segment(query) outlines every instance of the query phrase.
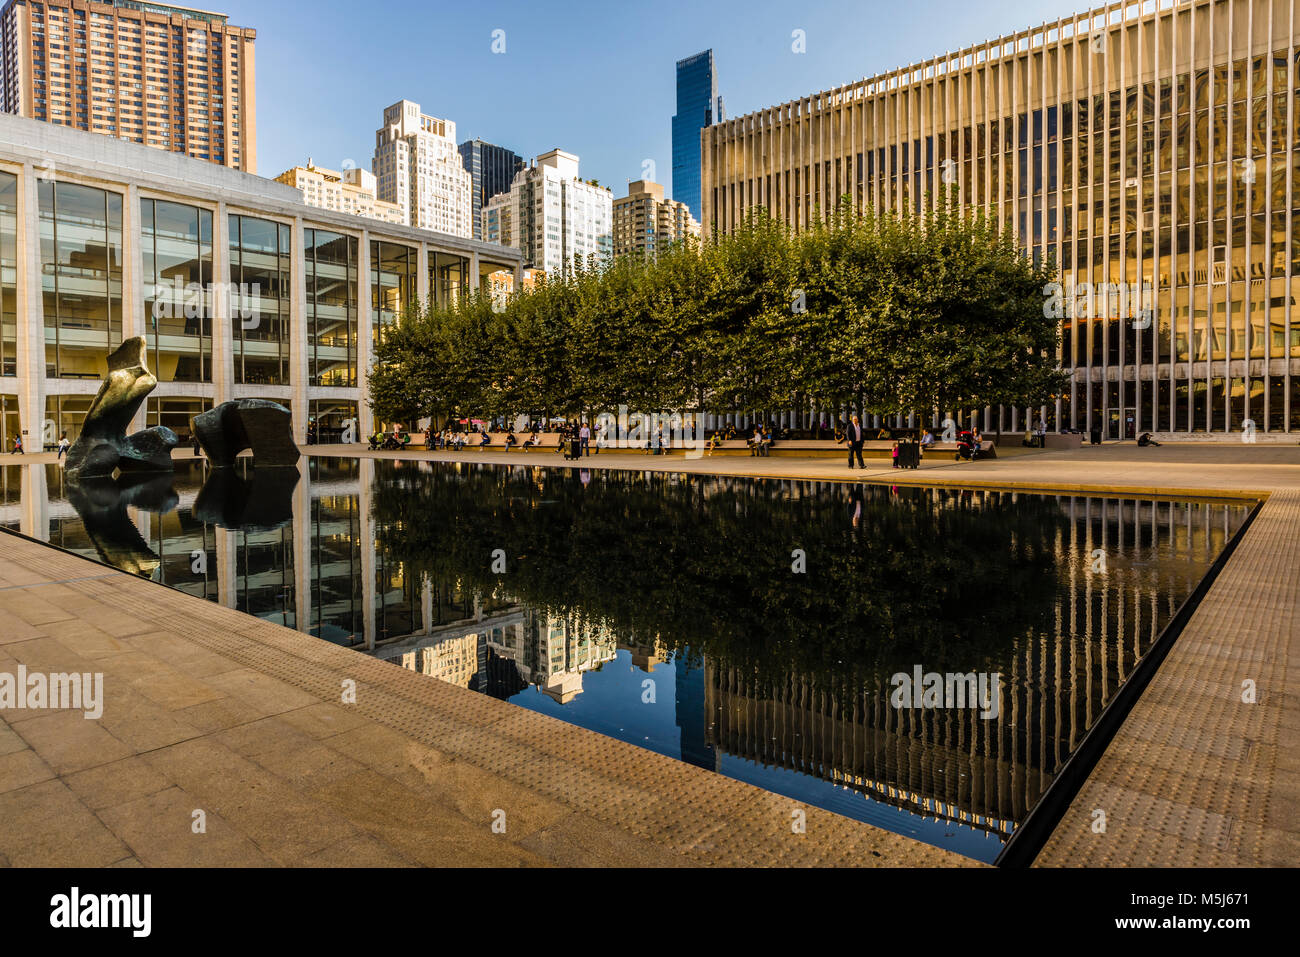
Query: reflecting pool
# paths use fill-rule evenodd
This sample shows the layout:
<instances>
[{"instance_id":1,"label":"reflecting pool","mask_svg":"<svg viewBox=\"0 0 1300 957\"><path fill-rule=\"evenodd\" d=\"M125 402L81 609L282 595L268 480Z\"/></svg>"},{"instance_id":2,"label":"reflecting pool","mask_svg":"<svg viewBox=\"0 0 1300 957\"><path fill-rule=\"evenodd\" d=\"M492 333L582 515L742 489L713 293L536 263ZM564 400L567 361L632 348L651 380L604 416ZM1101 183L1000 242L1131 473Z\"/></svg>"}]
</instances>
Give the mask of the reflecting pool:
<instances>
[{"instance_id":1,"label":"reflecting pool","mask_svg":"<svg viewBox=\"0 0 1300 957\"><path fill-rule=\"evenodd\" d=\"M1237 503L1127 499L535 467L313 458L292 469L210 471L197 461L178 461L176 475L140 482L67 483L56 465L0 469L0 524L204 598L758 786L983 860L992 860L1251 510Z\"/></svg>"}]
</instances>

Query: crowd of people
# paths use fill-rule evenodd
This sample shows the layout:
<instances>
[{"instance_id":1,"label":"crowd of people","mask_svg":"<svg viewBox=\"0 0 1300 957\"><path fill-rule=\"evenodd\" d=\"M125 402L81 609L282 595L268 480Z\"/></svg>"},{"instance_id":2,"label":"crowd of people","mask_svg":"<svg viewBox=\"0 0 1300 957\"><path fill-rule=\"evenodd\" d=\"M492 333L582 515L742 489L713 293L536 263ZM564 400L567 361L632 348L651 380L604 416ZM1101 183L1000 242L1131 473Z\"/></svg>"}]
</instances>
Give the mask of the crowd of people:
<instances>
[{"instance_id":1,"label":"crowd of people","mask_svg":"<svg viewBox=\"0 0 1300 957\"><path fill-rule=\"evenodd\" d=\"M467 447L480 449L496 446L508 452L517 449L526 452L540 448L546 435L557 442L551 448L570 459L587 457L615 444L624 448L642 448L646 454L666 455L674 444L661 425L635 440L601 420L594 426L585 421L555 420L548 424L535 419L529 429L517 431L513 426L501 424L494 428L477 421L449 423L441 429L426 428L423 434L425 448L434 451L461 451ZM779 440L831 439L847 448L849 468L866 468L863 453L867 441L892 442L889 450L893 469L917 468L923 455L934 447L937 437L928 429L894 429L868 426L855 414L831 424L823 420L809 429L793 430L759 422L742 430L731 424L705 434L704 455L711 455L729 442L743 442L751 456L767 457ZM974 426L956 432L956 459L972 460L982 457L983 438ZM377 432L370 437L370 449L401 450L412 444L412 435L399 424L390 432ZM1041 446L1046 429L1041 420L1035 419L1024 440Z\"/></svg>"}]
</instances>

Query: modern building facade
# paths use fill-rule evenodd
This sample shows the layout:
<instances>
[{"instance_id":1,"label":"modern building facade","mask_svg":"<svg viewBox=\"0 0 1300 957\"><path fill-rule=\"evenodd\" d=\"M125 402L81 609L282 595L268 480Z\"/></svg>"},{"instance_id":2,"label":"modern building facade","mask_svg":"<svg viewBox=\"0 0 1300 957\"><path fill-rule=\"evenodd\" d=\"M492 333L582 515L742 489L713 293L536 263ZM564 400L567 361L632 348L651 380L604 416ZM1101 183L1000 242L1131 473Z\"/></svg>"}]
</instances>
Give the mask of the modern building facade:
<instances>
[{"instance_id":1,"label":"modern building facade","mask_svg":"<svg viewBox=\"0 0 1300 957\"><path fill-rule=\"evenodd\" d=\"M686 204L693 217L700 219L701 182L700 177L700 131L722 120L724 116L723 102L717 91L717 81L714 65L713 51L710 49L676 62L676 112L672 121L672 151L673 199Z\"/></svg>"},{"instance_id":2,"label":"modern building facade","mask_svg":"<svg viewBox=\"0 0 1300 957\"><path fill-rule=\"evenodd\" d=\"M257 168L254 30L229 24L225 15L142 0L9 0L0 13L0 112L116 137L253 173Z\"/></svg>"},{"instance_id":3,"label":"modern building facade","mask_svg":"<svg viewBox=\"0 0 1300 957\"><path fill-rule=\"evenodd\" d=\"M1300 21L1289 0L1153 0L1110 5L715 125L704 132L701 162L704 233L733 230L750 207L762 206L784 222L803 228L847 197L854 208L917 210L930 207L942 185L954 190L961 202L1011 226L1033 257L1055 257L1064 289L1059 362L1072 376L1069 392L1043 409L984 409L982 428L1020 431L1040 414L1051 429L1099 429L1109 437L1200 432L1258 434L1300 431L1300 151L1296 151Z\"/></svg>"},{"instance_id":4,"label":"modern building facade","mask_svg":"<svg viewBox=\"0 0 1300 957\"><path fill-rule=\"evenodd\" d=\"M700 226L684 203L665 199L662 185L646 180L639 180L629 183L627 196L613 201L613 232L615 256L634 254L654 258L660 249L683 239L700 236Z\"/></svg>"},{"instance_id":5,"label":"modern building facade","mask_svg":"<svg viewBox=\"0 0 1300 957\"><path fill-rule=\"evenodd\" d=\"M471 194L473 235L474 239L482 239L482 210L488 199L498 194L508 192L515 176L524 166L524 158L506 148L474 139L460 144L458 148L465 169L470 173L472 184Z\"/></svg>"},{"instance_id":6,"label":"modern building facade","mask_svg":"<svg viewBox=\"0 0 1300 957\"><path fill-rule=\"evenodd\" d=\"M273 399L291 408L297 441L304 442L310 419L325 428L355 427L354 436L366 435L373 425L365 399L371 358L386 329L412 304L449 301L493 272L519 270L519 253L476 241L306 206L299 191L277 182L141 146L21 118L0 115L0 438L7 447L18 433L30 451L52 443L63 430L75 441L86 411L105 374L107 355L128 336L146 337L149 366L160 382L138 417L138 427L162 423L186 435L191 417L217 403L242 396Z\"/></svg>"},{"instance_id":7,"label":"modern building facade","mask_svg":"<svg viewBox=\"0 0 1300 957\"><path fill-rule=\"evenodd\" d=\"M541 269L552 276L573 269L575 261L598 264L610 261L613 255L612 218L613 197L610 190L579 178L579 156L556 149L537 157L531 166L516 174L508 192L491 198L483 210L483 240L520 250L525 267Z\"/></svg>"},{"instance_id":8,"label":"modern building facade","mask_svg":"<svg viewBox=\"0 0 1300 957\"><path fill-rule=\"evenodd\" d=\"M455 122L424 115L418 103L402 100L384 110L384 126L376 132L376 145L372 167L377 181L377 195L380 200L405 207L409 226L465 237L472 237L472 179L463 164L456 146Z\"/></svg>"},{"instance_id":9,"label":"modern building facade","mask_svg":"<svg viewBox=\"0 0 1300 957\"><path fill-rule=\"evenodd\" d=\"M368 171L354 167L340 172L315 166L309 157L307 166L296 166L276 177L276 181L297 188L303 195L304 202L310 206L402 225L407 225L407 209L403 206L378 200L376 196L376 178Z\"/></svg>"}]
</instances>

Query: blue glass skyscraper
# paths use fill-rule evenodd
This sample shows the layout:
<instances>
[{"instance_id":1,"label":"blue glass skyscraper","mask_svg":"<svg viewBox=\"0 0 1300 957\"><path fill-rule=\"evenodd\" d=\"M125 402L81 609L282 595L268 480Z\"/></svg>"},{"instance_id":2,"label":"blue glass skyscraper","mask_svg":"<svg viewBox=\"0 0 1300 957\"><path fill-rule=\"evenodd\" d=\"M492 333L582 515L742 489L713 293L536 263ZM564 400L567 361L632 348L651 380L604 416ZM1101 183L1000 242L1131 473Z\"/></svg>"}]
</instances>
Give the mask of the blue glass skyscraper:
<instances>
[{"instance_id":1,"label":"blue glass skyscraper","mask_svg":"<svg viewBox=\"0 0 1300 957\"><path fill-rule=\"evenodd\" d=\"M473 238L482 239L481 211L484 205L495 195L509 191L515 175L524 165L522 157L510 150L478 139L472 139L458 146L464 167L472 176L472 196Z\"/></svg>"},{"instance_id":2,"label":"blue glass skyscraper","mask_svg":"<svg viewBox=\"0 0 1300 957\"><path fill-rule=\"evenodd\" d=\"M672 122L672 198L687 205L693 217L700 219L701 208L700 181L700 130L722 120L722 102L718 96L712 49L676 62L676 113Z\"/></svg>"}]
</instances>

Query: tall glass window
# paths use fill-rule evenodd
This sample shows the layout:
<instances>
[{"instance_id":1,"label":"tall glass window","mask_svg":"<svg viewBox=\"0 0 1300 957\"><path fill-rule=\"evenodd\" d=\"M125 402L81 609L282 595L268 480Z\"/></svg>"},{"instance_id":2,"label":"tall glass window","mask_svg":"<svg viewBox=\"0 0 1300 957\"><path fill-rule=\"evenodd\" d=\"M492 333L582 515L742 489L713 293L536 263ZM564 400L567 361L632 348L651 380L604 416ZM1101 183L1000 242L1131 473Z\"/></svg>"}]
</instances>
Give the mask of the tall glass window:
<instances>
[{"instance_id":1,"label":"tall glass window","mask_svg":"<svg viewBox=\"0 0 1300 957\"><path fill-rule=\"evenodd\" d=\"M146 199L141 202L144 314L152 368L159 381L212 382L212 331L211 310L212 256L212 212L186 205Z\"/></svg>"},{"instance_id":2,"label":"tall glass window","mask_svg":"<svg viewBox=\"0 0 1300 957\"><path fill-rule=\"evenodd\" d=\"M429 252L430 287L431 293L437 305L453 305L466 288L469 265L469 260L463 257L439 252Z\"/></svg>"},{"instance_id":3,"label":"tall glass window","mask_svg":"<svg viewBox=\"0 0 1300 957\"><path fill-rule=\"evenodd\" d=\"M13 439L21 434L21 428L19 412L19 401L16 395L0 394L0 448L7 452L11 449Z\"/></svg>"},{"instance_id":4,"label":"tall glass window","mask_svg":"<svg viewBox=\"0 0 1300 957\"><path fill-rule=\"evenodd\" d=\"M193 418L209 410L213 401L203 398L163 397L150 396L146 403L146 427L164 426L171 429L184 442L189 442L193 436L191 426Z\"/></svg>"},{"instance_id":5,"label":"tall glass window","mask_svg":"<svg viewBox=\"0 0 1300 957\"><path fill-rule=\"evenodd\" d=\"M107 355L122 343L121 252L122 195L82 185L44 181L38 184L43 306L47 376L100 379L107 374Z\"/></svg>"},{"instance_id":6,"label":"tall glass window","mask_svg":"<svg viewBox=\"0 0 1300 957\"><path fill-rule=\"evenodd\" d=\"M311 399L309 405L309 434L309 444L330 444L359 441L360 437L357 431L357 401L337 399Z\"/></svg>"},{"instance_id":7,"label":"tall glass window","mask_svg":"<svg viewBox=\"0 0 1300 957\"><path fill-rule=\"evenodd\" d=\"M290 230L289 226L251 217L232 215L230 219L230 280L234 287L231 297L232 308L234 380L243 384L288 385L290 292Z\"/></svg>"},{"instance_id":8,"label":"tall glass window","mask_svg":"<svg viewBox=\"0 0 1300 957\"><path fill-rule=\"evenodd\" d=\"M308 349L311 385L353 387L357 384L357 264L359 243L356 238L316 229L305 229L304 234L304 251Z\"/></svg>"},{"instance_id":9,"label":"tall glass window","mask_svg":"<svg viewBox=\"0 0 1300 957\"><path fill-rule=\"evenodd\" d=\"M17 310L16 297L17 267L16 249L17 177L0 171L0 375L9 376L16 375Z\"/></svg>"},{"instance_id":10,"label":"tall glass window","mask_svg":"<svg viewBox=\"0 0 1300 957\"><path fill-rule=\"evenodd\" d=\"M378 345L382 338L384 325L398 321L408 306L414 303L416 296L417 251L413 248L372 239L371 246L371 276L374 344Z\"/></svg>"}]
</instances>

